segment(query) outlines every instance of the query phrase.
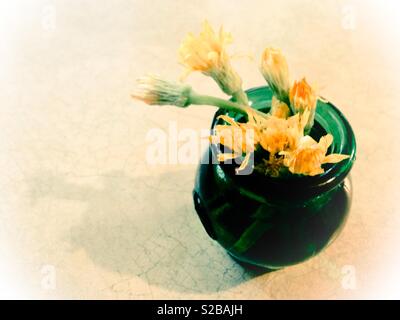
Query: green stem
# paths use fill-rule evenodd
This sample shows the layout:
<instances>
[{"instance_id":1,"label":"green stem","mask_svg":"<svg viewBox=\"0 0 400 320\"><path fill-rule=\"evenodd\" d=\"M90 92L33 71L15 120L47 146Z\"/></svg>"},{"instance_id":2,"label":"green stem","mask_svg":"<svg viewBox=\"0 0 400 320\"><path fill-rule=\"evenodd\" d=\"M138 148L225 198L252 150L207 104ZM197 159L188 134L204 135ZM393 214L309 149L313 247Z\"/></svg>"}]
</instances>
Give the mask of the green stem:
<instances>
[{"instance_id":1,"label":"green stem","mask_svg":"<svg viewBox=\"0 0 400 320\"><path fill-rule=\"evenodd\" d=\"M248 114L244 105L227 100L211 96L205 95L200 95L191 91L189 99L189 104L200 105L210 105L230 111L237 112L243 114L248 119ZM259 110L253 109L256 113L262 117L267 115Z\"/></svg>"},{"instance_id":2,"label":"green stem","mask_svg":"<svg viewBox=\"0 0 400 320\"><path fill-rule=\"evenodd\" d=\"M259 220L255 220L242 234L238 240L234 244L231 249L239 253L243 253L249 250L265 233L267 231L272 228L272 224L268 222Z\"/></svg>"},{"instance_id":3,"label":"green stem","mask_svg":"<svg viewBox=\"0 0 400 320\"><path fill-rule=\"evenodd\" d=\"M241 105L230 101L215 97L211 96L203 95L199 95L195 93L192 92L190 96L190 102L191 104L200 105L210 105L225 109L229 111L239 112L240 113L246 116L247 116L247 112L245 108Z\"/></svg>"}]
</instances>

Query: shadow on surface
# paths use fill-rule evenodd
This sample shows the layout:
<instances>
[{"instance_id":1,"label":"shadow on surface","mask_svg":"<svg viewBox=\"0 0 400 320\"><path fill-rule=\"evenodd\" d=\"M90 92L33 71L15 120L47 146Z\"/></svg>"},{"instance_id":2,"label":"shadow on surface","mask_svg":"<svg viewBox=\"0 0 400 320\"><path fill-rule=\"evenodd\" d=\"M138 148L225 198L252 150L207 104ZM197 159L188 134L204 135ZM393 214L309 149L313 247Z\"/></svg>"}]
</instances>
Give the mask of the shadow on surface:
<instances>
[{"instance_id":1,"label":"shadow on surface","mask_svg":"<svg viewBox=\"0 0 400 320\"><path fill-rule=\"evenodd\" d=\"M74 249L83 248L95 264L117 273L138 276L150 284L174 291L194 293L206 293L223 291L262 274L267 270L240 265L231 259L221 247L207 236L193 207L191 194L194 174L192 170L160 175L136 177L128 177L122 172L113 172L99 177L95 187L85 184L74 182L67 176L58 176L43 172L31 180L30 195L33 205L41 198L48 198L67 201L77 201L87 205L79 224L72 228L66 237Z\"/></svg>"}]
</instances>

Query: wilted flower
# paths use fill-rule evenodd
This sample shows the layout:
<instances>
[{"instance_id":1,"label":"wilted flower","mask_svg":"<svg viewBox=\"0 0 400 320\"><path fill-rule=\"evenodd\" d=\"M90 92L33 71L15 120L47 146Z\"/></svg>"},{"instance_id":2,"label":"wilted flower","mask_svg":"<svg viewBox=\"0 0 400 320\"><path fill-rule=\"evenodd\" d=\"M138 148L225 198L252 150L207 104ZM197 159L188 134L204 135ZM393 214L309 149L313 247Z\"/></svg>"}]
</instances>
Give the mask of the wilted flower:
<instances>
[{"instance_id":1,"label":"wilted flower","mask_svg":"<svg viewBox=\"0 0 400 320\"><path fill-rule=\"evenodd\" d=\"M235 154L238 156L242 155L243 153L254 152L254 146L258 144L259 140L258 130L253 126L249 123L240 123L235 121L231 118L223 115L218 117L226 122L230 125L216 125L215 129L215 133L213 141L220 143L231 150Z\"/></svg>"},{"instance_id":2,"label":"wilted flower","mask_svg":"<svg viewBox=\"0 0 400 320\"><path fill-rule=\"evenodd\" d=\"M305 130L309 130L313 126L314 120L315 111L317 103L317 96L311 86L307 83L305 78L298 82L296 80L290 90L290 95L289 93L291 107L294 113L302 113L307 109L310 113L310 117Z\"/></svg>"},{"instance_id":3,"label":"wilted flower","mask_svg":"<svg viewBox=\"0 0 400 320\"><path fill-rule=\"evenodd\" d=\"M260 168L262 172L273 177L279 176L281 168L286 167L293 173L313 176L324 172L321 166L325 163L333 163L340 162L350 156L337 154L325 155L333 140L333 136L329 134L321 138L318 144L314 139L309 136L304 136L304 128L308 121L309 111L305 110L302 114L299 113L286 119L273 116L261 117L257 114L253 114L246 123L240 123L227 116L220 116L228 125L216 125L215 130L215 134L211 140L214 143L220 143L225 147L229 148L229 152L222 153L218 155L218 161L224 161L234 159L240 157L245 153L245 158L238 170L240 171L247 167L251 156L259 145L265 150L269 152L269 160L263 160L264 164L264 169Z\"/></svg>"},{"instance_id":4,"label":"wilted flower","mask_svg":"<svg viewBox=\"0 0 400 320\"><path fill-rule=\"evenodd\" d=\"M232 42L232 36L228 33L224 32L222 26L217 34L206 20L203 25L203 30L197 37L190 32L182 43L179 50L180 58L181 63L187 68L189 72L194 71L199 71L208 76L212 77L226 94L236 96L242 100L238 101L247 104L247 98L244 94L242 88L242 81L238 74L235 72L230 64L229 57L226 51L226 46Z\"/></svg>"},{"instance_id":5,"label":"wilted flower","mask_svg":"<svg viewBox=\"0 0 400 320\"><path fill-rule=\"evenodd\" d=\"M241 171L247 167L251 155L254 151L256 146L259 142L259 131L253 122L241 123L235 121L231 118L222 114L219 118L222 119L230 125L216 125L215 129L215 133L211 138L212 143L220 143L231 151L218 154L218 161L222 162L240 157L245 153L245 157L237 171Z\"/></svg>"},{"instance_id":6,"label":"wilted flower","mask_svg":"<svg viewBox=\"0 0 400 320\"><path fill-rule=\"evenodd\" d=\"M303 135L305 125L307 121L308 113L301 114L303 115L297 114L287 119L279 118L272 116L266 121L264 126L261 130L260 139L260 144L264 149L272 154L278 153L285 150L292 150L296 148L300 140Z\"/></svg>"},{"instance_id":7,"label":"wilted flower","mask_svg":"<svg viewBox=\"0 0 400 320\"><path fill-rule=\"evenodd\" d=\"M170 82L153 75L149 75L138 79L138 87L136 91L132 94L132 97L143 101L148 104L153 105L172 105L180 107L187 107L190 103L190 95L192 90L191 86Z\"/></svg>"},{"instance_id":8,"label":"wilted flower","mask_svg":"<svg viewBox=\"0 0 400 320\"><path fill-rule=\"evenodd\" d=\"M271 48L266 48L262 55L260 70L266 80L276 96L277 96L280 101L288 102L288 96L290 85L288 66L285 58L279 49Z\"/></svg>"},{"instance_id":9,"label":"wilted flower","mask_svg":"<svg viewBox=\"0 0 400 320\"><path fill-rule=\"evenodd\" d=\"M318 143L309 136L304 136L300 141L298 148L292 151L282 152L279 154L284 155L284 165L288 167L290 172L297 174L309 175L312 176L325 172L321 166L326 163L336 163L350 157L347 155L333 154L325 155L333 140L332 134L328 134L322 137L321 137Z\"/></svg>"}]
</instances>

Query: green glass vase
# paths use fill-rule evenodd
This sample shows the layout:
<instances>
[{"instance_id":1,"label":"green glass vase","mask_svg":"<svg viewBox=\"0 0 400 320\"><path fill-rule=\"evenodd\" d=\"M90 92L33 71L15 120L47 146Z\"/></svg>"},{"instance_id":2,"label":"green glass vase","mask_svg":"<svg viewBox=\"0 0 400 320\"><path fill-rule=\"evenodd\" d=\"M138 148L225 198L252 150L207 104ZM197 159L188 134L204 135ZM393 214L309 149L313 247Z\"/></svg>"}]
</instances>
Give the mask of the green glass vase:
<instances>
[{"instance_id":1,"label":"green glass vase","mask_svg":"<svg viewBox=\"0 0 400 320\"><path fill-rule=\"evenodd\" d=\"M236 165L216 162L216 147L212 144L203 157L197 171L193 195L196 212L209 236L223 246L232 257L242 262L270 269L276 269L302 262L318 253L327 246L336 238L343 226L349 211L352 195L351 181L349 174L355 159L356 147L355 137L351 127L341 112L333 104L318 101L314 125L310 134L316 140L328 133L333 135L334 141L327 153L350 154L350 158L335 164L324 165L325 173L315 176L290 175L278 178L266 176L254 171L248 175L235 175ZM267 112L271 105L272 91L267 87L259 87L246 91L253 108ZM219 110L214 117L211 130L220 120L216 118L223 113L240 120L241 115Z\"/></svg>"}]
</instances>

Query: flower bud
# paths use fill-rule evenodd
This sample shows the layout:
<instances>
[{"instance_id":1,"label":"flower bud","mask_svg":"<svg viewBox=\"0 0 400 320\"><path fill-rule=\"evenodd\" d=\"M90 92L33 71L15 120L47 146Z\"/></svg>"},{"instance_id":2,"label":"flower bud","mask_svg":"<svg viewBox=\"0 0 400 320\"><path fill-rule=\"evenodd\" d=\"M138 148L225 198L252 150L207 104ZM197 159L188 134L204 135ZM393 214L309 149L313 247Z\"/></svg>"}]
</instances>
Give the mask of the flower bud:
<instances>
[{"instance_id":1,"label":"flower bud","mask_svg":"<svg viewBox=\"0 0 400 320\"><path fill-rule=\"evenodd\" d=\"M260 70L265 79L268 83L274 93L280 101L288 102L288 94L290 86L289 74L288 67L286 60L279 49L271 48L266 48L262 55Z\"/></svg>"},{"instance_id":2,"label":"flower bud","mask_svg":"<svg viewBox=\"0 0 400 320\"><path fill-rule=\"evenodd\" d=\"M310 115L305 129L306 131L310 130L313 125L314 121L315 111L317 104L317 96L311 86L306 82L305 77L300 81L295 81L292 87L291 86L289 97L292 110L295 113L302 113L306 110L310 111Z\"/></svg>"},{"instance_id":3,"label":"flower bud","mask_svg":"<svg viewBox=\"0 0 400 320\"><path fill-rule=\"evenodd\" d=\"M171 82L165 80L153 75L149 75L138 79L138 87L136 91L132 94L132 97L141 100L150 105L172 105L180 107L187 107L190 103L190 95L192 90L190 86Z\"/></svg>"}]
</instances>

